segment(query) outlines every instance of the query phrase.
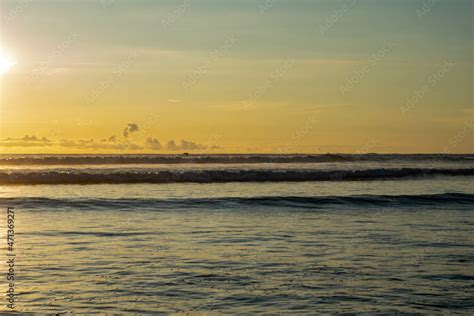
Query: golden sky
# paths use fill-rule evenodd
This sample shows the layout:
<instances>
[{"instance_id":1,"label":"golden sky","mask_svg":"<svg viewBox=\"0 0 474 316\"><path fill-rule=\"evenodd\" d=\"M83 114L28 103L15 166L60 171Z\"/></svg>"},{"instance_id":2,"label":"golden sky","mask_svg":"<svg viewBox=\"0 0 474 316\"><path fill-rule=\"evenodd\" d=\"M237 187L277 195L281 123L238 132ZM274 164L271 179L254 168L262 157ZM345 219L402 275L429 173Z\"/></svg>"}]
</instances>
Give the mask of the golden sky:
<instances>
[{"instance_id":1,"label":"golden sky","mask_svg":"<svg viewBox=\"0 0 474 316\"><path fill-rule=\"evenodd\" d=\"M468 0L413 1L403 0L289 1L212 0L152 1L139 0L37 1L1 0L0 63L0 153L92 153L249 152L289 153L364 152L424 153L429 152L474 153L473 58L473 2Z\"/></svg>"}]
</instances>

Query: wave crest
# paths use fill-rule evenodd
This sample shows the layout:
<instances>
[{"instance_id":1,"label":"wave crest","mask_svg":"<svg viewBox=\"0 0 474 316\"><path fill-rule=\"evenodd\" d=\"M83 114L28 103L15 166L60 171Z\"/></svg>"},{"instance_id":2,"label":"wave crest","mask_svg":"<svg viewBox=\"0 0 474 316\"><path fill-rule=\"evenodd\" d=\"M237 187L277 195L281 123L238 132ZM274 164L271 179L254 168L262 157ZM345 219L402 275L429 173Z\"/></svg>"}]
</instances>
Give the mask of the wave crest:
<instances>
[{"instance_id":1,"label":"wave crest","mask_svg":"<svg viewBox=\"0 0 474 316\"><path fill-rule=\"evenodd\" d=\"M0 198L0 203L15 207L32 209L37 208L85 209L95 209L150 210L183 209L223 209L240 208L244 206L254 207L258 206L279 207L319 208L329 206L369 206L386 207L409 206L415 207L420 206L452 205L465 206L474 206L474 194L445 193L430 195L398 195L394 196L384 195L328 196L311 197L297 196L287 196L237 197L202 198L178 199L158 199L140 198L132 199L128 198L114 199L62 199L40 198Z\"/></svg>"},{"instance_id":2,"label":"wave crest","mask_svg":"<svg viewBox=\"0 0 474 316\"><path fill-rule=\"evenodd\" d=\"M454 161L463 161L474 162L474 155L448 154L414 154L410 155L392 154L279 154L218 154L206 155L202 154L188 155L168 155L148 154L146 155L0 155L0 165L95 165L118 164L217 164L256 163L313 163L336 162L367 161L429 161L433 162Z\"/></svg>"},{"instance_id":3,"label":"wave crest","mask_svg":"<svg viewBox=\"0 0 474 316\"><path fill-rule=\"evenodd\" d=\"M160 170L146 169L142 171L130 171L100 170L100 172L93 172L81 170L62 171L54 170L47 171L41 170L16 171L0 172L0 184L105 184L150 183L213 183L236 182L294 182L317 181L364 181L393 179L416 178L434 176L474 176L474 168L448 169L424 168L413 168L350 170L334 170L328 171L303 169L299 170L247 170L243 169L235 170Z\"/></svg>"}]
</instances>

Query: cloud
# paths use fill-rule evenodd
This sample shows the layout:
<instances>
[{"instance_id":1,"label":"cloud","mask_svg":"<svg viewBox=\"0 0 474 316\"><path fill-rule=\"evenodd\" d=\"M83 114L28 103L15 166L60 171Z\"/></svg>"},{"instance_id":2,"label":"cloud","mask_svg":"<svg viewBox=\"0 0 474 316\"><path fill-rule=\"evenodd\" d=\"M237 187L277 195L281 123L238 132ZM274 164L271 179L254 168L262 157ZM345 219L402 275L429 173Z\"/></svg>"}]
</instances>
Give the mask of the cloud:
<instances>
[{"instance_id":1,"label":"cloud","mask_svg":"<svg viewBox=\"0 0 474 316\"><path fill-rule=\"evenodd\" d=\"M8 138L1 140L0 141L0 146L5 147L35 147L50 146L54 144L51 140L44 137L40 138L41 137L25 135L24 137L20 138Z\"/></svg>"},{"instance_id":2,"label":"cloud","mask_svg":"<svg viewBox=\"0 0 474 316\"><path fill-rule=\"evenodd\" d=\"M175 142L173 141L175 140L171 140L167 143L166 148L167 149L172 151L179 150L179 146L177 146Z\"/></svg>"},{"instance_id":3,"label":"cloud","mask_svg":"<svg viewBox=\"0 0 474 316\"><path fill-rule=\"evenodd\" d=\"M168 141L164 147L157 138L151 137L146 138L143 142L132 142L127 139L119 139L114 135L107 138L95 139L81 139L77 140L67 139L57 139L55 140L44 137L25 135L24 137L18 138L10 138L0 139L0 148L15 148L28 147L45 148L70 149L80 151L88 149L92 151L101 150L128 151L137 151L146 149L156 151L164 150L169 151L183 151L206 150L221 149L216 145L204 145L191 141L183 140L177 145L174 140Z\"/></svg>"},{"instance_id":4,"label":"cloud","mask_svg":"<svg viewBox=\"0 0 474 316\"><path fill-rule=\"evenodd\" d=\"M134 123L129 123L125 128L123 131L123 135L126 139L131 133L138 132L140 128L139 128L138 124Z\"/></svg>"},{"instance_id":5,"label":"cloud","mask_svg":"<svg viewBox=\"0 0 474 316\"><path fill-rule=\"evenodd\" d=\"M104 138L99 141L103 142L117 142L117 137L114 135L113 135L108 138Z\"/></svg>"},{"instance_id":6,"label":"cloud","mask_svg":"<svg viewBox=\"0 0 474 316\"><path fill-rule=\"evenodd\" d=\"M130 150L140 150L144 149L142 145L141 147L140 145L128 142L123 142L125 143L121 143L123 149Z\"/></svg>"},{"instance_id":7,"label":"cloud","mask_svg":"<svg viewBox=\"0 0 474 316\"><path fill-rule=\"evenodd\" d=\"M25 135L23 138L12 138L0 139L0 147L8 148L15 147L19 148L24 147L35 147L39 148L44 147L51 147L68 148L81 150L86 149L101 150L139 150L143 149L143 146L126 141L119 142L116 137L112 136L107 139L106 138L99 140L89 139L71 140L65 139L53 140L43 137Z\"/></svg>"},{"instance_id":8,"label":"cloud","mask_svg":"<svg viewBox=\"0 0 474 316\"><path fill-rule=\"evenodd\" d=\"M43 142L48 143L52 141L44 137L40 138L36 136L32 136L26 135L20 139L24 141L35 142Z\"/></svg>"},{"instance_id":9,"label":"cloud","mask_svg":"<svg viewBox=\"0 0 474 316\"><path fill-rule=\"evenodd\" d=\"M173 140L168 141L165 146L162 146L158 140L150 137L151 138L147 138L147 147L153 149L165 149L168 151L178 151L182 150L183 151L206 150L211 150L220 149L223 148L215 144L210 144L206 145L187 140L182 139L179 145ZM152 143L156 145L156 148L152 148Z\"/></svg>"},{"instance_id":10,"label":"cloud","mask_svg":"<svg viewBox=\"0 0 474 316\"><path fill-rule=\"evenodd\" d=\"M108 140L104 139L97 141L92 139L88 140L60 140L56 145L60 147L68 148L81 149L93 149L98 150L102 149L103 150L107 149L114 150L140 150L144 148L139 145L132 143L128 141L121 142L115 141L117 140L109 141L113 137Z\"/></svg>"},{"instance_id":11,"label":"cloud","mask_svg":"<svg viewBox=\"0 0 474 316\"><path fill-rule=\"evenodd\" d=\"M196 150L205 149L206 147L206 146L199 144L196 143L191 141L181 140L181 144L180 148L184 150Z\"/></svg>"},{"instance_id":12,"label":"cloud","mask_svg":"<svg viewBox=\"0 0 474 316\"><path fill-rule=\"evenodd\" d=\"M163 147L159 141L155 138L151 137L148 137L146 140L146 144L147 148L155 150L161 150Z\"/></svg>"},{"instance_id":13,"label":"cloud","mask_svg":"<svg viewBox=\"0 0 474 316\"><path fill-rule=\"evenodd\" d=\"M181 141L180 145L177 145L174 140L170 140L166 145L166 149L171 151L182 150L190 150L190 151L194 150L215 149L220 147L214 145L214 146L210 147L190 141L186 140L181 140Z\"/></svg>"}]
</instances>

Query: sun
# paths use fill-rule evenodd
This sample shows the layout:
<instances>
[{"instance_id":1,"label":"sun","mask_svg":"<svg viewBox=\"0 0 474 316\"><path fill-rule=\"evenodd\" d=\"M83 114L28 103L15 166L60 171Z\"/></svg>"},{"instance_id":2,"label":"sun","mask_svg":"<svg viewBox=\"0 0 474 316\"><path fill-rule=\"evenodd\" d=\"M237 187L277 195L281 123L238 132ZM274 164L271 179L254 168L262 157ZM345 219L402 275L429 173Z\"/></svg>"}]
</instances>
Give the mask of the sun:
<instances>
[{"instance_id":1,"label":"sun","mask_svg":"<svg viewBox=\"0 0 474 316\"><path fill-rule=\"evenodd\" d=\"M2 48L0 48L0 76L8 72L16 63L15 61L6 54Z\"/></svg>"}]
</instances>

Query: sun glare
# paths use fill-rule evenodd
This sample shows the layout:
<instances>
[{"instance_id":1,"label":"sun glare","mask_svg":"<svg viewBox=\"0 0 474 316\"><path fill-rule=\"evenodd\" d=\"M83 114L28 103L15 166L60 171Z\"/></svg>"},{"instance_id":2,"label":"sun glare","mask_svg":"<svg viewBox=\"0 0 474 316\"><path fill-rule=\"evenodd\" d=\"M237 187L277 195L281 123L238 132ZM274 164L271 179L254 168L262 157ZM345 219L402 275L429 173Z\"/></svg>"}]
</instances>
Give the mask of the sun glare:
<instances>
[{"instance_id":1,"label":"sun glare","mask_svg":"<svg viewBox=\"0 0 474 316\"><path fill-rule=\"evenodd\" d=\"M3 49L0 48L0 76L4 74L10 70L16 63L13 59L6 54Z\"/></svg>"}]
</instances>

